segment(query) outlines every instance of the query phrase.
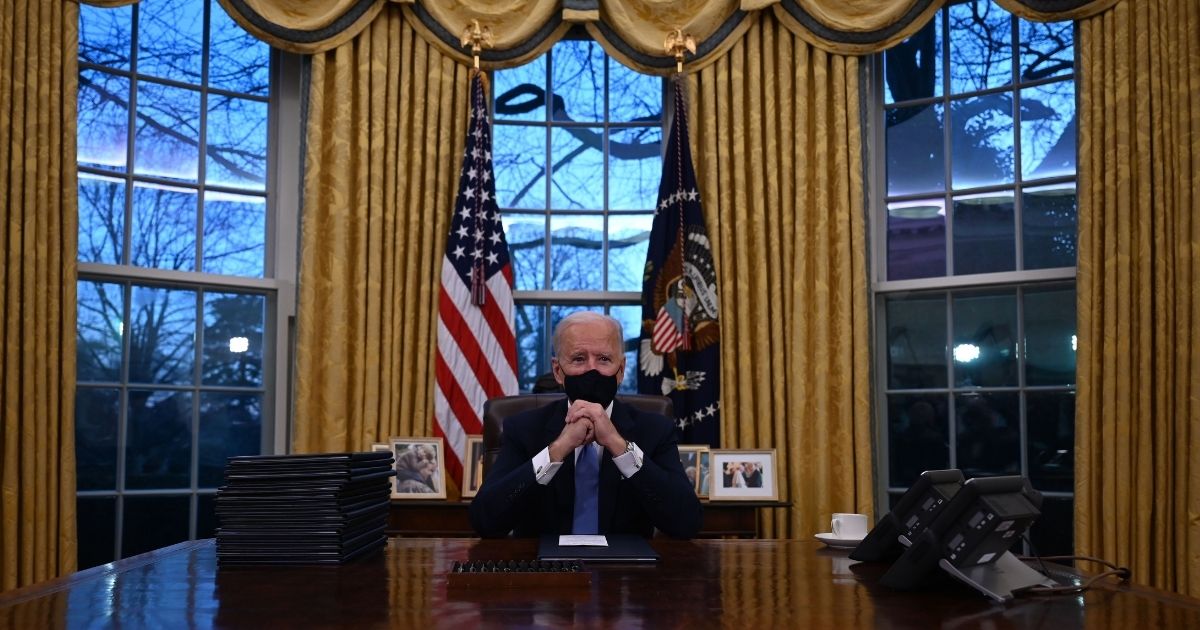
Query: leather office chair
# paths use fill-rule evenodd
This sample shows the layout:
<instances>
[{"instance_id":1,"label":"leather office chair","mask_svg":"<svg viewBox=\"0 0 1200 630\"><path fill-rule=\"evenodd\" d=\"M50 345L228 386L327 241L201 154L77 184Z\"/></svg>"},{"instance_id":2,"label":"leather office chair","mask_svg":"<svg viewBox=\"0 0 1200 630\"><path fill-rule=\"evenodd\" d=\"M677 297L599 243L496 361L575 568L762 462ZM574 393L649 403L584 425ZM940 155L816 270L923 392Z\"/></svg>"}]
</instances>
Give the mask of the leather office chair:
<instances>
[{"instance_id":1,"label":"leather office chair","mask_svg":"<svg viewBox=\"0 0 1200 630\"><path fill-rule=\"evenodd\" d=\"M483 474L485 479L492 464L498 456L502 444L503 420L512 415L539 407L561 399L565 395L561 393L537 393L494 398L485 402L483 413ZM656 395L634 394L618 394L616 398L622 402L634 407L640 411L662 415L668 418L673 418L673 403L669 397Z\"/></svg>"}]
</instances>

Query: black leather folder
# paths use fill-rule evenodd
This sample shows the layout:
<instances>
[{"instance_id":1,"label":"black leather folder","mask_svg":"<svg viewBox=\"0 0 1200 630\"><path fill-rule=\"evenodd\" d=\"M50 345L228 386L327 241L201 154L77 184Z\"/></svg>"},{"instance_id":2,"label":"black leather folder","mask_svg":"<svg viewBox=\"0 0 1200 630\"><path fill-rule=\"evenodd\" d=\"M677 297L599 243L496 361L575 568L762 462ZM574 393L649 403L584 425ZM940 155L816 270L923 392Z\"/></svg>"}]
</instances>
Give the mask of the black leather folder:
<instances>
[{"instance_id":1,"label":"black leather folder","mask_svg":"<svg viewBox=\"0 0 1200 630\"><path fill-rule=\"evenodd\" d=\"M643 537L634 535L606 535L608 546L559 546L559 535L542 536L539 542L538 560L582 560L586 562L643 563L653 563L658 561L660 557Z\"/></svg>"}]
</instances>

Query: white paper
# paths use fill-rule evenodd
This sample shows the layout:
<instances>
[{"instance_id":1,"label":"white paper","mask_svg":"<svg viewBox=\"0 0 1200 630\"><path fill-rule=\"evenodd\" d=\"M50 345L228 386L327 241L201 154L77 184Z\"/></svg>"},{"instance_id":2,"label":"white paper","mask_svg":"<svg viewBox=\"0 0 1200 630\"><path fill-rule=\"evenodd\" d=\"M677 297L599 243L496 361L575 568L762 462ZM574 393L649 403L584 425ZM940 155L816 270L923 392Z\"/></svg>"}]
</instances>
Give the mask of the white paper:
<instances>
[{"instance_id":1,"label":"white paper","mask_svg":"<svg viewBox=\"0 0 1200 630\"><path fill-rule=\"evenodd\" d=\"M558 546L596 546L607 547L608 545L605 535L560 535Z\"/></svg>"}]
</instances>

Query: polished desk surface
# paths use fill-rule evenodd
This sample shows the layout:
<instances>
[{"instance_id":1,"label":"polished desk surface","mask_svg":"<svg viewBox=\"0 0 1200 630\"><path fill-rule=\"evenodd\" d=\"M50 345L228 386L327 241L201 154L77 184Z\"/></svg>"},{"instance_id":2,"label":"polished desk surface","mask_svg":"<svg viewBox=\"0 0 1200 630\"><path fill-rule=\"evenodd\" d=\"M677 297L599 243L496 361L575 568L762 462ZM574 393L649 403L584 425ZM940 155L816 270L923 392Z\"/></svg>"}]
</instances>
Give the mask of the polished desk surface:
<instances>
[{"instance_id":1,"label":"polished desk surface","mask_svg":"<svg viewBox=\"0 0 1200 630\"><path fill-rule=\"evenodd\" d=\"M1105 584L1082 596L1030 597L999 605L960 585L945 584L920 592L895 592L876 583L883 566L850 562L845 551L826 549L810 541L750 540L651 541L663 558L656 566L591 565L591 586L530 589L448 589L445 575L454 560L533 558L536 544L532 540L390 539L386 551L340 567L218 567L212 540L184 543L37 585L0 594L0 627L27 628L121 627L125 628L400 627L604 627L683 628L729 626L752 628L1051 628L1200 628L1200 601L1138 587Z\"/></svg>"}]
</instances>

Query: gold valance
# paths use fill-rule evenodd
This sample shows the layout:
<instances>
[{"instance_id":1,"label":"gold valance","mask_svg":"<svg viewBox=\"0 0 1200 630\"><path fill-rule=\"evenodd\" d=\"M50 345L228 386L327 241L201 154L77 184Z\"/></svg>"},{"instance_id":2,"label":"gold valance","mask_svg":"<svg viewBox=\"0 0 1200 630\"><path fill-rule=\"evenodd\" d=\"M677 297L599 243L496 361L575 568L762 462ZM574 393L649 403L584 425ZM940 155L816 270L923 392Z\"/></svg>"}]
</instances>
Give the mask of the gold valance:
<instances>
[{"instance_id":1,"label":"gold valance","mask_svg":"<svg viewBox=\"0 0 1200 630\"><path fill-rule=\"evenodd\" d=\"M667 33L680 28L697 39L696 57L687 61L689 69L699 69L719 57L742 36L759 12L771 10L788 30L821 49L838 54L868 54L884 50L919 30L949 0L219 0L222 6L249 32L278 48L309 54L328 50L358 34L389 3L398 3L421 37L461 63L470 63L470 56L458 45L462 31L475 19L492 30L496 45L480 54L483 66L491 68L513 67L537 56L563 37L573 24L581 24L608 52L630 67L653 74L668 74L674 70L674 59L661 49ZM1029 20L1054 21L1085 18L1104 11L1120 0L996 0L1004 9ZM91 0L93 4L125 3L129 0Z\"/></svg>"}]
</instances>

